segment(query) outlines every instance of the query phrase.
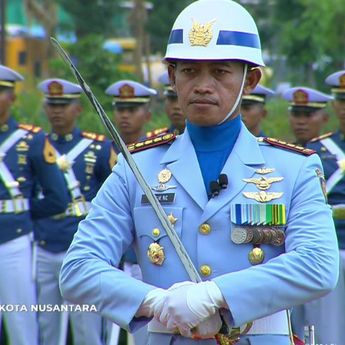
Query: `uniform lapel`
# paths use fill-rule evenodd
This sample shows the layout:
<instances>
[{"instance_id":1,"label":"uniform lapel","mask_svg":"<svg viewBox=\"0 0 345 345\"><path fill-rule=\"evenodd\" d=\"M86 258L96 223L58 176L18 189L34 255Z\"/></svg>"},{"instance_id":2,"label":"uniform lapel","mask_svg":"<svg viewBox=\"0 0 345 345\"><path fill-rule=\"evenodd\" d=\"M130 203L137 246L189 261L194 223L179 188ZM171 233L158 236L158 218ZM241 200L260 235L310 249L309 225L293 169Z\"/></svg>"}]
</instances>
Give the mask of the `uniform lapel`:
<instances>
[{"instance_id":1,"label":"uniform lapel","mask_svg":"<svg viewBox=\"0 0 345 345\"><path fill-rule=\"evenodd\" d=\"M222 171L222 173L227 175L228 179L228 185L226 189L222 190L218 196L210 200L207 205L202 216L201 223L205 222L223 207L231 202L243 189L247 183L243 181L243 178L249 178L253 176L257 168L263 165L265 161L262 155L257 139L248 132L248 131L243 124L241 131L233 149Z\"/></svg>"},{"instance_id":2,"label":"uniform lapel","mask_svg":"<svg viewBox=\"0 0 345 345\"><path fill-rule=\"evenodd\" d=\"M167 168L171 171L173 176L185 191L197 204L203 210L208 201L207 195L197 158L194 148L187 131L185 131L171 146L170 148L163 157L160 163L167 166Z\"/></svg>"}]
</instances>

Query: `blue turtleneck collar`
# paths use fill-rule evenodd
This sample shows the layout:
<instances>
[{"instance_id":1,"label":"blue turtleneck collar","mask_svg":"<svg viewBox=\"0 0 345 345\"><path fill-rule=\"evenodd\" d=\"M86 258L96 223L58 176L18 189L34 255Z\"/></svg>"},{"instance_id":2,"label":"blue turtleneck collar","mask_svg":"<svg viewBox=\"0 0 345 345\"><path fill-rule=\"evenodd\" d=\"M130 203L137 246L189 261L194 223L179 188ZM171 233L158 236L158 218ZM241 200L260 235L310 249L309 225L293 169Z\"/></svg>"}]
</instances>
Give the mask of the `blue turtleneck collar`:
<instances>
[{"instance_id":1,"label":"blue turtleneck collar","mask_svg":"<svg viewBox=\"0 0 345 345\"><path fill-rule=\"evenodd\" d=\"M202 174L207 192L209 195L210 190L209 186L211 181L217 181L223 168L223 167L233 148L241 129L241 117L237 115L237 117L220 125L209 127L201 127L193 124L187 121L187 129L196 152Z\"/></svg>"},{"instance_id":2,"label":"blue turtleneck collar","mask_svg":"<svg viewBox=\"0 0 345 345\"><path fill-rule=\"evenodd\" d=\"M194 146L197 151L216 151L226 149L230 147L229 154L233 147L241 128L241 118L242 117L238 116L232 120L219 125L208 127L203 127L195 125L187 121L187 127L189 134Z\"/></svg>"}]
</instances>

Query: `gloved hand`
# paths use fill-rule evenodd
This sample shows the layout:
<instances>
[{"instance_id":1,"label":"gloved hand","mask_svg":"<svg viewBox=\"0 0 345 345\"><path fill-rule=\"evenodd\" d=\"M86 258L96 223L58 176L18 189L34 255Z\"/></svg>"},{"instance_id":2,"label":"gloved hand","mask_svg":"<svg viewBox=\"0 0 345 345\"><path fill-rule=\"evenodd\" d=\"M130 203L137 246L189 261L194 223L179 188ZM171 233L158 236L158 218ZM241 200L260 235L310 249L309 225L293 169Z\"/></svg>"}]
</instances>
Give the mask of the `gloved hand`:
<instances>
[{"instance_id":1,"label":"gloved hand","mask_svg":"<svg viewBox=\"0 0 345 345\"><path fill-rule=\"evenodd\" d=\"M164 299L168 291L160 288L156 288L148 292L140 306L135 316L138 317L144 316L149 318L154 316L154 311L159 308L163 305Z\"/></svg>"},{"instance_id":2,"label":"gloved hand","mask_svg":"<svg viewBox=\"0 0 345 345\"><path fill-rule=\"evenodd\" d=\"M179 330L181 334L182 335L186 337L190 337L196 340L199 339L205 339L214 338L215 334L217 334L221 328L222 322L218 310L215 314L200 323L195 327L193 329L189 330L185 333L183 329L179 329Z\"/></svg>"},{"instance_id":3,"label":"gloved hand","mask_svg":"<svg viewBox=\"0 0 345 345\"><path fill-rule=\"evenodd\" d=\"M162 306L162 299L155 305L154 316L164 325L169 329L173 329L178 328L182 335L191 335L191 329L215 314L218 308L222 307L225 303L222 295L219 289L215 283L211 281L207 281L199 283L185 282L174 284L167 292Z\"/></svg>"}]
</instances>

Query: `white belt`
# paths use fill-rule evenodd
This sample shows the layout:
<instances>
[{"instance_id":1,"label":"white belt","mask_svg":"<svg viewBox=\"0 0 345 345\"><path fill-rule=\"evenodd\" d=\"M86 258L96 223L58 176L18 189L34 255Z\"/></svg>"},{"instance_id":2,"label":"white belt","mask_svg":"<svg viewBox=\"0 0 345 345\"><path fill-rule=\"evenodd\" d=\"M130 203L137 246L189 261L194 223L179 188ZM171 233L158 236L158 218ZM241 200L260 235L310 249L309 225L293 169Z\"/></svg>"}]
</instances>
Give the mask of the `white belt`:
<instances>
[{"instance_id":1,"label":"white belt","mask_svg":"<svg viewBox=\"0 0 345 345\"><path fill-rule=\"evenodd\" d=\"M279 312L263 318L254 321L252 326L245 336L256 335L262 335L266 334L275 335L289 335L289 331L287 318L287 314L286 310L284 310ZM179 334L178 330L169 330L159 322L154 319L149 322L148 327L148 331L154 333L158 333Z\"/></svg>"},{"instance_id":2,"label":"white belt","mask_svg":"<svg viewBox=\"0 0 345 345\"><path fill-rule=\"evenodd\" d=\"M17 197L19 198L15 198L6 200L0 200L0 214L9 213L18 213L26 211L28 211L30 207L29 206L29 201L28 199Z\"/></svg>"}]
</instances>

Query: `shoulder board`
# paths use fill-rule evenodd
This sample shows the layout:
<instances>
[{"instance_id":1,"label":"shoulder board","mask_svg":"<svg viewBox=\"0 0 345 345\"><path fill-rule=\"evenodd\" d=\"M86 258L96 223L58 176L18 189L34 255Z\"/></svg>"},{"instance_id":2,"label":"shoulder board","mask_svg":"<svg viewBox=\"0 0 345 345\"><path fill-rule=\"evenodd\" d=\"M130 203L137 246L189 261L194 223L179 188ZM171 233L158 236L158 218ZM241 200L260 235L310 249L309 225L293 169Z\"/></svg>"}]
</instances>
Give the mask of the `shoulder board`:
<instances>
[{"instance_id":1,"label":"shoulder board","mask_svg":"<svg viewBox=\"0 0 345 345\"><path fill-rule=\"evenodd\" d=\"M18 127L22 129L26 130L33 133L37 133L42 130L41 129L40 127L28 124L19 124Z\"/></svg>"},{"instance_id":2,"label":"shoulder board","mask_svg":"<svg viewBox=\"0 0 345 345\"><path fill-rule=\"evenodd\" d=\"M135 153L141 151L154 147L160 146L164 144L170 143L176 139L176 135L171 133L164 135L145 140L145 141L135 143L127 145L128 149L131 153Z\"/></svg>"},{"instance_id":3,"label":"shoulder board","mask_svg":"<svg viewBox=\"0 0 345 345\"><path fill-rule=\"evenodd\" d=\"M105 135L93 133L92 132L88 132L82 131L81 134L83 137L94 140L99 141L105 141L106 138Z\"/></svg>"},{"instance_id":4,"label":"shoulder board","mask_svg":"<svg viewBox=\"0 0 345 345\"><path fill-rule=\"evenodd\" d=\"M262 141L267 143L273 146L288 150L308 156L313 154L317 152L316 151L297 145L285 142L286 141L279 140L274 138L264 137L263 138L259 138L260 140L258 141Z\"/></svg>"},{"instance_id":5,"label":"shoulder board","mask_svg":"<svg viewBox=\"0 0 345 345\"><path fill-rule=\"evenodd\" d=\"M316 142L329 137L333 134L333 132L330 132L326 133L317 137L314 138L309 141L311 142Z\"/></svg>"},{"instance_id":6,"label":"shoulder board","mask_svg":"<svg viewBox=\"0 0 345 345\"><path fill-rule=\"evenodd\" d=\"M147 138L151 138L158 135L168 133L169 129L170 128L165 127L164 128L160 128L150 131L146 132L146 136Z\"/></svg>"}]
</instances>

